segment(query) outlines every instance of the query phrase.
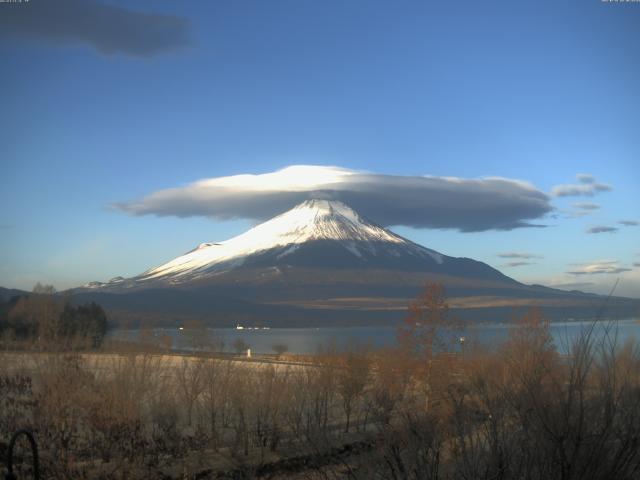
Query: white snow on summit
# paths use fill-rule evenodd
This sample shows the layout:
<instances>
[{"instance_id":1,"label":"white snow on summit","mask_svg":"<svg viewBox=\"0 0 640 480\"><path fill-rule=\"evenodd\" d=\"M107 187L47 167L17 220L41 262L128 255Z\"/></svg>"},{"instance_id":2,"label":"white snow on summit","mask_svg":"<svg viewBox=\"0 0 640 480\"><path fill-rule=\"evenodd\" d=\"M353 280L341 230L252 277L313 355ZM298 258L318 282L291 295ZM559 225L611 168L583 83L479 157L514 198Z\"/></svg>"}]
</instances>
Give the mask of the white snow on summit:
<instances>
[{"instance_id":1,"label":"white snow on summit","mask_svg":"<svg viewBox=\"0 0 640 480\"><path fill-rule=\"evenodd\" d=\"M278 256L282 257L296 250L300 244L315 240L337 240L345 243L345 247L355 255L361 256L355 245L362 242L389 243L404 247L413 251L419 248L420 254L426 253L438 263L442 263L444 257L435 251L420 247L385 229L364 220L353 210L339 201L319 200L315 199L306 201L286 212L253 228L242 234L221 243L202 243L195 249L169 262L140 275L134 280L143 281L167 277L177 279L183 276L205 271L211 273L219 269L224 270L243 264L244 257L274 248L289 246L289 248Z\"/></svg>"}]
</instances>

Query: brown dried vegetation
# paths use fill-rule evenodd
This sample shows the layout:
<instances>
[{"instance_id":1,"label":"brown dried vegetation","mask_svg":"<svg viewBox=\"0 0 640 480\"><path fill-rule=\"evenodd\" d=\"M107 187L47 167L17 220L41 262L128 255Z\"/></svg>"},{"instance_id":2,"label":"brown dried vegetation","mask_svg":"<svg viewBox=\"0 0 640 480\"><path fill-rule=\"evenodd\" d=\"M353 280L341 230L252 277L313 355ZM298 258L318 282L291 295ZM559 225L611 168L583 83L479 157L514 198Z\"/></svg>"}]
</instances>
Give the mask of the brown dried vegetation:
<instances>
[{"instance_id":1,"label":"brown dried vegetation","mask_svg":"<svg viewBox=\"0 0 640 480\"><path fill-rule=\"evenodd\" d=\"M26 427L35 433L40 447L43 478L59 479L252 478L449 479L634 479L640 477L640 351L636 344L617 345L614 324L595 325L569 346L569 355L559 356L541 312L531 311L511 328L508 341L491 351L469 340L462 347L454 342L444 290L432 285L412 307L410 317L399 333L403 348L379 350L359 347L343 352L328 344L315 356L293 361L248 362L238 357L206 354L207 345L200 345L201 353L184 356L169 353L163 340L147 335L135 349L113 351L113 346L97 351L15 352L5 342L0 371L0 440L5 448L11 431ZM202 333L193 337L202 343Z\"/></svg>"}]
</instances>

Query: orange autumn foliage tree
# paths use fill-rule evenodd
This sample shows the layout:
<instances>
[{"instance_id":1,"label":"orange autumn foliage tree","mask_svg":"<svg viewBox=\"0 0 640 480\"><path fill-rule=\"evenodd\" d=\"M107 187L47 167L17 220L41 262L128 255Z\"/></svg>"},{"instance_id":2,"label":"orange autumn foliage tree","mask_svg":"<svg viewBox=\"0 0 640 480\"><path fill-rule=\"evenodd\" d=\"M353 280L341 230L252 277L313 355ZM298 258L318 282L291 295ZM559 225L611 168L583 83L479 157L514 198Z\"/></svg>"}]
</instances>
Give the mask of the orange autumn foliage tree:
<instances>
[{"instance_id":1,"label":"orange autumn foliage tree","mask_svg":"<svg viewBox=\"0 0 640 480\"><path fill-rule=\"evenodd\" d=\"M447 390L450 380L456 376L459 370L459 356L446 354L454 351L460 336L461 324L451 315L444 287L439 283L427 282L421 292L409 305L407 315L404 322L398 329L397 335L401 350L414 365L414 386L418 401L427 412L435 413L442 408L443 393Z\"/></svg>"},{"instance_id":2,"label":"orange autumn foliage tree","mask_svg":"<svg viewBox=\"0 0 640 480\"><path fill-rule=\"evenodd\" d=\"M462 326L450 314L445 290L442 284L433 282L426 282L422 292L409 304L408 311L403 324L398 328L397 334L398 342L407 352L431 360L435 351L444 351L450 348L458 338L457 334Z\"/></svg>"},{"instance_id":3,"label":"orange autumn foliage tree","mask_svg":"<svg viewBox=\"0 0 640 480\"><path fill-rule=\"evenodd\" d=\"M502 351L512 367L517 367L517 371L524 372L529 379L534 374L536 378L551 371L557 360L558 355L550 329L550 324L539 308L532 308L517 320L510 330L508 340L502 347Z\"/></svg>"}]
</instances>

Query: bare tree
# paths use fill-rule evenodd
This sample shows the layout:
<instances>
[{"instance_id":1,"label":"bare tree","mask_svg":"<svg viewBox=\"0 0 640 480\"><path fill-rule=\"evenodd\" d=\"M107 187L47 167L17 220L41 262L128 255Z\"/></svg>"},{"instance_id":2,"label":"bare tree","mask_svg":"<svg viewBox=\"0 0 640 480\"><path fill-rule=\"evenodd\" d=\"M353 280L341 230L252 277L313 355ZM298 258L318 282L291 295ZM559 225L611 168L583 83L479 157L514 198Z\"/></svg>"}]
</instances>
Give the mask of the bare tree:
<instances>
[{"instance_id":1,"label":"bare tree","mask_svg":"<svg viewBox=\"0 0 640 480\"><path fill-rule=\"evenodd\" d=\"M272 345L272 349L279 359L288 349L288 347L286 344L282 343L277 343Z\"/></svg>"},{"instance_id":2,"label":"bare tree","mask_svg":"<svg viewBox=\"0 0 640 480\"><path fill-rule=\"evenodd\" d=\"M222 360L214 359L206 362L205 365L203 379L204 383L203 400L203 404L209 424L209 429L213 446L216 450L221 439L223 430L228 424L230 415L231 391L236 373L236 367L233 361L229 360Z\"/></svg>"},{"instance_id":3,"label":"bare tree","mask_svg":"<svg viewBox=\"0 0 640 480\"><path fill-rule=\"evenodd\" d=\"M353 412L355 402L361 397L368 382L370 371L370 361L368 352L364 351L350 351L346 355L342 362L338 371L338 391L341 397L346 419L345 432L349 432L351 416Z\"/></svg>"},{"instance_id":4,"label":"bare tree","mask_svg":"<svg viewBox=\"0 0 640 480\"><path fill-rule=\"evenodd\" d=\"M407 355L414 358L417 362L414 368L421 379L421 385L424 397L425 407L430 408L432 397L438 393L433 391L434 369L442 365L433 361L435 356L455 350L462 327L461 322L450 314L445 290L441 283L427 282L418 296L409 304L408 313L403 324L398 329L397 334L398 342Z\"/></svg>"},{"instance_id":5,"label":"bare tree","mask_svg":"<svg viewBox=\"0 0 640 480\"><path fill-rule=\"evenodd\" d=\"M214 343L212 336L204 323L194 320L186 323L183 331L188 347L195 351L201 351L212 350Z\"/></svg>"},{"instance_id":6,"label":"bare tree","mask_svg":"<svg viewBox=\"0 0 640 480\"><path fill-rule=\"evenodd\" d=\"M236 339L233 343L233 349L237 352L235 353L240 354L247 351L249 347L249 345L242 339Z\"/></svg>"},{"instance_id":7,"label":"bare tree","mask_svg":"<svg viewBox=\"0 0 640 480\"><path fill-rule=\"evenodd\" d=\"M188 426L192 425L194 407L198 399L205 389L205 373L206 367L205 360L201 358L187 357L182 357L176 369L176 377L181 397L186 407L187 421Z\"/></svg>"},{"instance_id":8,"label":"bare tree","mask_svg":"<svg viewBox=\"0 0 640 480\"><path fill-rule=\"evenodd\" d=\"M411 360L402 349L390 349L378 352L375 361L374 367L373 384L371 390L371 401L375 416L380 421L383 426L389 424L396 406L405 398L411 381L412 373L412 364Z\"/></svg>"},{"instance_id":9,"label":"bare tree","mask_svg":"<svg viewBox=\"0 0 640 480\"><path fill-rule=\"evenodd\" d=\"M436 351L448 350L458 341L461 323L450 315L445 289L440 283L427 282L418 296L409 304L408 313L403 324L398 329L397 336L399 343L409 352L425 359L430 359Z\"/></svg>"},{"instance_id":10,"label":"bare tree","mask_svg":"<svg viewBox=\"0 0 640 480\"><path fill-rule=\"evenodd\" d=\"M62 302L54 296L56 292L53 286L37 283L33 290L33 294L20 298L9 314L9 321L18 337L29 338L37 338L36 343L42 348L48 345L57 345L60 329L60 318L63 308Z\"/></svg>"}]
</instances>

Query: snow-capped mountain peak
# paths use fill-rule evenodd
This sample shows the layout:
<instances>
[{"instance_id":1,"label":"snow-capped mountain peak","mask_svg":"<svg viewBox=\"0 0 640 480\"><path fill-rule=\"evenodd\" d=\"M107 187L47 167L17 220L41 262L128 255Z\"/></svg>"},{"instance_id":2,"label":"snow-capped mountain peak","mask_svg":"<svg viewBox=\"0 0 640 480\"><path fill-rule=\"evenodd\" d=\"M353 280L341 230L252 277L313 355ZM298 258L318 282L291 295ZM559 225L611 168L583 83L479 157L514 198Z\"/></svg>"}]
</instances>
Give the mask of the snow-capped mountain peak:
<instances>
[{"instance_id":1,"label":"snow-capped mountain peak","mask_svg":"<svg viewBox=\"0 0 640 480\"><path fill-rule=\"evenodd\" d=\"M443 257L439 253L419 246L391 232L364 219L356 212L344 203L333 200L312 199L304 202L284 213L256 226L244 233L225 241L217 243L202 243L196 248L169 262L142 274L133 280L139 281L169 279L173 282L205 274L212 274L242 265L247 257L274 249L281 249L276 258L280 259L294 252L304 243L317 241L338 241L357 258L363 256L358 247L369 245L369 250L375 254L375 245L384 244L414 251L421 256L430 256L436 263L441 263Z\"/></svg>"}]
</instances>

